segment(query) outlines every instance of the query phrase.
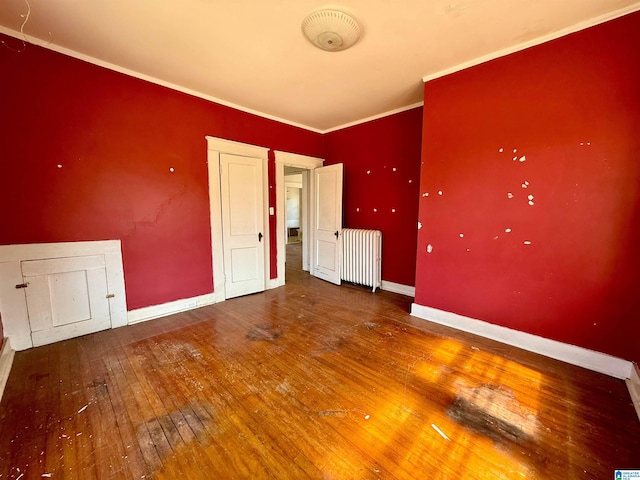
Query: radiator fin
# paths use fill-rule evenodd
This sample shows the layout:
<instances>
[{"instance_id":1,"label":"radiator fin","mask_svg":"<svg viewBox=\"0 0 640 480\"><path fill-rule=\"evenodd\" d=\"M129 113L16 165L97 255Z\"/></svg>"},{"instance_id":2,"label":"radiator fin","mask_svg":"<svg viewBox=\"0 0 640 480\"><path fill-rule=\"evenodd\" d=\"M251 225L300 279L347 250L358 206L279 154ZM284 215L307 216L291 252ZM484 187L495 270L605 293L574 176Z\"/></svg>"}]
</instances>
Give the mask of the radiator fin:
<instances>
[{"instance_id":1,"label":"radiator fin","mask_svg":"<svg viewBox=\"0 0 640 480\"><path fill-rule=\"evenodd\" d=\"M382 233L378 230L356 229L346 228L342 230L342 258L341 279L348 282L372 287L374 293L377 288L381 287L381 266L382 244Z\"/></svg>"}]
</instances>

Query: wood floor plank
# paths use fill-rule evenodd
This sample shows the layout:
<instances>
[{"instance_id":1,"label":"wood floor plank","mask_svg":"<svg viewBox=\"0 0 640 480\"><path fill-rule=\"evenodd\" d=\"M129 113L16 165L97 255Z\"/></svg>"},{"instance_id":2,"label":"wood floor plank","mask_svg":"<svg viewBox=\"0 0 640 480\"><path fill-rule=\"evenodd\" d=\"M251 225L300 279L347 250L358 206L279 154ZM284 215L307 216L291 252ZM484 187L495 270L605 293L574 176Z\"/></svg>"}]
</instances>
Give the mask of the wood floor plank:
<instances>
[{"instance_id":1,"label":"wood floor plank","mask_svg":"<svg viewBox=\"0 0 640 480\"><path fill-rule=\"evenodd\" d=\"M117 479L259 479L278 478L349 479L494 479L612 479L614 469L640 468L640 424L622 381L409 316L411 298L347 284L339 287L318 280L291 266L299 261L299 245L292 245L287 263L287 286L136 325L115 329L17 353L0 407L0 478Z\"/></svg>"}]
</instances>

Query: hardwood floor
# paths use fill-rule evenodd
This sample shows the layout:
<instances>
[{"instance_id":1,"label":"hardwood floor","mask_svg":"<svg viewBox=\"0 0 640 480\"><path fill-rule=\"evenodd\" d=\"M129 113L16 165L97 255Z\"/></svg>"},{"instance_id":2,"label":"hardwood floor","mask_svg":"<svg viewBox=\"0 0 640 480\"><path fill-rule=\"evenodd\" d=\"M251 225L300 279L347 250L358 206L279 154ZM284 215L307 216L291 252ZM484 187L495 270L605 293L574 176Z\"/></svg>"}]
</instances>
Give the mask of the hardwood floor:
<instances>
[{"instance_id":1,"label":"hardwood floor","mask_svg":"<svg viewBox=\"0 0 640 480\"><path fill-rule=\"evenodd\" d=\"M292 268L287 269L288 286L188 312L17 353L0 409L0 479L149 479L311 478L336 479L609 479L616 468L640 468L640 426L624 382L408 316L411 298L352 286L335 287Z\"/></svg>"}]
</instances>

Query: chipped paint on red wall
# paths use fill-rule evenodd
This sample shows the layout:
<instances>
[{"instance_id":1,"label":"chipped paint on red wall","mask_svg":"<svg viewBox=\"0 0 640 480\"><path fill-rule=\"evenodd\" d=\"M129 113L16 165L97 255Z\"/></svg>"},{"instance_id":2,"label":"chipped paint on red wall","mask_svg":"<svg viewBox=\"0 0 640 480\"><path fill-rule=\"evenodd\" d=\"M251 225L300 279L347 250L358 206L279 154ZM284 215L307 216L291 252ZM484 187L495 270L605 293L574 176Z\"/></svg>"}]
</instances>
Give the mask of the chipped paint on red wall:
<instances>
[{"instance_id":1,"label":"chipped paint on red wall","mask_svg":"<svg viewBox=\"0 0 640 480\"><path fill-rule=\"evenodd\" d=\"M0 47L0 89L4 94L0 119L0 146L3 170L0 180L0 202L12 208L3 208L1 220L0 244L9 244L122 239L128 310L209 293L213 289L208 191L206 135L314 156L323 156L322 135L226 107L118 73L28 44L21 53ZM22 46L18 40L2 36L8 45ZM272 241L271 264L275 266L276 244ZM270 206L275 207L275 197L270 195ZM273 173L272 159L268 170Z\"/></svg>"},{"instance_id":2,"label":"chipped paint on red wall","mask_svg":"<svg viewBox=\"0 0 640 480\"><path fill-rule=\"evenodd\" d=\"M386 281L413 286L415 278L416 225L418 209L416 200L419 185L422 113L422 107L414 109L348 128L325 134L326 164L344 163L343 224L349 228L377 229L383 231L382 278Z\"/></svg>"},{"instance_id":3,"label":"chipped paint on red wall","mask_svg":"<svg viewBox=\"0 0 640 480\"><path fill-rule=\"evenodd\" d=\"M425 89L420 205L417 256L416 303L452 312L639 362L637 343L640 333L640 256L637 244L640 233L640 133L640 13L636 13L427 83Z\"/></svg>"}]
</instances>

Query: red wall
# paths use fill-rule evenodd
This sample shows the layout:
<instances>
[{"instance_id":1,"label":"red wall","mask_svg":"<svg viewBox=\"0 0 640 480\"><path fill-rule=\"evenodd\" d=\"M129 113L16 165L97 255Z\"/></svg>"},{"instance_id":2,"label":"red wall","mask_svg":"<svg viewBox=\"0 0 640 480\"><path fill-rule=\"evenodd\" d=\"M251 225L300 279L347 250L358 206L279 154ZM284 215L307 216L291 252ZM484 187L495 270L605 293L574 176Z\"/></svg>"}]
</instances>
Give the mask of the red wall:
<instances>
[{"instance_id":1,"label":"red wall","mask_svg":"<svg viewBox=\"0 0 640 480\"><path fill-rule=\"evenodd\" d=\"M0 151L2 167L0 178L1 225L0 244L122 239L128 310L212 292L211 248L205 134L296 153L323 156L323 141L321 135L248 114L111 71L28 44L22 54L0 47L0 90L2 109L0 120ZM23 43L3 36L5 42L19 49ZM272 238L272 265L275 266L275 242Z\"/></svg>"},{"instance_id":2,"label":"red wall","mask_svg":"<svg viewBox=\"0 0 640 480\"><path fill-rule=\"evenodd\" d=\"M382 278L387 281L413 286L415 278L416 227L418 212L417 196L419 187L422 111L421 107L359 125L325 134L326 164L344 163L343 223L345 227L356 228L379 229L383 235Z\"/></svg>"},{"instance_id":3,"label":"red wall","mask_svg":"<svg viewBox=\"0 0 640 480\"><path fill-rule=\"evenodd\" d=\"M416 289L416 303L456 313L640 362L637 344L640 333L640 117L640 12L592 28L425 84L425 99L419 221L423 223L418 235ZM533 195L533 206L528 204L528 195Z\"/></svg>"}]
</instances>

